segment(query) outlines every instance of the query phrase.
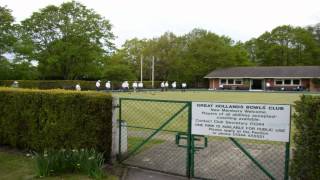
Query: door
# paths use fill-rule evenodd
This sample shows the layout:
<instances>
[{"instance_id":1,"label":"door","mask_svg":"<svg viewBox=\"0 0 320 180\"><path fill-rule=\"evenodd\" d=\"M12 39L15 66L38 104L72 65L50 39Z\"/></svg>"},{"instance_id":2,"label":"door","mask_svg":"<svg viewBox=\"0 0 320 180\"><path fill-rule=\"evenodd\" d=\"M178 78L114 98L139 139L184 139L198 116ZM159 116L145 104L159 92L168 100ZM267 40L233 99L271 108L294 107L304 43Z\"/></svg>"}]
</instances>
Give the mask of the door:
<instances>
[{"instance_id":1,"label":"door","mask_svg":"<svg viewBox=\"0 0 320 180\"><path fill-rule=\"evenodd\" d=\"M263 84L264 80L262 79L252 79L251 82L251 89L254 90L263 90L264 88Z\"/></svg>"}]
</instances>

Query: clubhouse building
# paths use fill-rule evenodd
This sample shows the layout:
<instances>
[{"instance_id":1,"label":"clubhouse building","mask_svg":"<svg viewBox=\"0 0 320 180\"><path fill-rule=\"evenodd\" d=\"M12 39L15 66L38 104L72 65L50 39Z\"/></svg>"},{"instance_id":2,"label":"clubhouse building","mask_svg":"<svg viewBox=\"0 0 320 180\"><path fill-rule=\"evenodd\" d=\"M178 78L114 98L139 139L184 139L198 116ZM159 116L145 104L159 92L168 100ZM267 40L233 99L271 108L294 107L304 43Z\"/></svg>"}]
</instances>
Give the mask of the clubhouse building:
<instances>
[{"instance_id":1,"label":"clubhouse building","mask_svg":"<svg viewBox=\"0 0 320 180\"><path fill-rule=\"evenodd\" d=\"M261 91L265 90L296 91L320 91L320 66L261 66L259 67L234 67L214 70L204 77L209 80L209 89L214 90L224 89L235 90L244 90Z\"/></svg>"}]
</instances>

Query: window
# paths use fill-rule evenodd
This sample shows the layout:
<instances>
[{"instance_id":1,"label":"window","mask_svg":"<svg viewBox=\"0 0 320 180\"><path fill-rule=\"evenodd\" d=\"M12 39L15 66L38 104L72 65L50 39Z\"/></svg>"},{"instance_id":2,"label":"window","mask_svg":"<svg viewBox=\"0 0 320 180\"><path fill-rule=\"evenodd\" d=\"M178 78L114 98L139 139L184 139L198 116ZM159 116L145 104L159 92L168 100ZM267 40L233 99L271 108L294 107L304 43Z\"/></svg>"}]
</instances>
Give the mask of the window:
<instances>
[{"instance_id":1,"label":"window","mask_svg":"<svg viewBox=\"0 0 320 180\"><path fill-rule=\"evenodd\" d=\"M234 84L234 79L228 79L228 84L232 84L230 85Z\"/></svg>"},{"instance_id":2,"label":"window","mask_svg":"<svg viewBox=\"0 0 320 180\"><path fill-rule=\"evenodd\" d=\"M283 84L283 80L276 80L275 83L277 85L282 85Z\"/></svg>"},{"instance_id":3,"label":"window","mask_svg":"<svg viewBox=\"0 0 320 180\"><path fill-rule=\"evenodd\" d=\"M226 84L227 83L226 79L220 79L220 84Z\"/></svg>"},{"instance_id":4,"label":"window","mask_svg":"<svg viewBox=\"0 0 320 180\"><path fill-rule=\"evenodd\" d=\"M275 84L278 85L284 85L288 86L295 85L300 85L301 80L299 79L277 79L276 81L275 79Z\"/></svg>"},{"instance_id":5,"label":"window","mask_svg":"<svg viewBox=\"0 0 320 180\"><path fill-rule=\"evenodd\" d=\"M240 79L236 79L235 82L236 85L241 85L242 84L242 80Z\"/></svg>"},{"instance_id":6,"label":"window","mask_svg":"<svg viewBox=\"0 0 320 180\"><path fill-rule=\"evenodd\" d=\"M300 85L300 80L298 79L293 79L292 82L293 85Z\"/></svg>"},{"instance_id":7,"label":"window","mask_svg":"<svg viewBox=\"0 0 320 180\"><path fill-rule=\"evenodd\" d=\"M291 85L291 79L285 79L284 82L285 85Z\"/></svg>"},{"instance_id":8,"label":"window","mask_svg":"<svg viewBox=\"0 0 320 180\"><path fill-rule=\"evenodd\" d=\"M220 85L242 85L243 81L242 79L220 79Z\"/></svg>"}]
</instances>

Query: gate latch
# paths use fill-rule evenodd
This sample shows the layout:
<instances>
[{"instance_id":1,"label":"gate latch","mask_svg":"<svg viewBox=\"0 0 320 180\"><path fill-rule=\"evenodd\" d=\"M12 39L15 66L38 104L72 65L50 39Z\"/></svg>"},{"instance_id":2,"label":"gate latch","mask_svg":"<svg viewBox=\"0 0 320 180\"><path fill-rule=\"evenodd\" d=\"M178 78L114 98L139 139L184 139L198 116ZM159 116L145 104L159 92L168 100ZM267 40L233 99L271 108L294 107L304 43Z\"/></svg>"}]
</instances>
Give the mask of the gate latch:
<instances>
[{"instance_id":1,"label":"gate latch","mask_svg":"<svg viewBox=\"0 0 320 180\"><path fill-rule=\"evenodd\" d=\"M187 133L179 132L176 134L176 140L175 142L178 147L186 147L184 148L188 147L188 145L187 141L188 137ZM182 140L184 141L183 145L181 141Z\"/></svg>"},{"instance_id":2,"label":"gate latch","mask_svg":"<svg viewBox=\"0 0 320 180\"><path fill-rule=\"evenodd\" d=\"M199 149L203 149L207 147L208 145L208 138L206 136L202 135L192 135L193 137L194 148L198 150ZM202 144L200 143L203 142Z\"/></svg>"},{"instance_id":3,"label":"gate latch","mask_svg":"<svg viewBox=\"0 0 320 180\"><path fill-rule=\"evenodd\" d=\"M192 142L194 149L196 149L197 150L206 148L208 145L208 140L206 136L202 135L192 135ZM183 147L187 148L188 146L188 137L187 133L182 132L178 132L176 135L176 137L175 142L178 147ZM200 143L203 142L202 144Z\"/></svg>"}]
</instances>

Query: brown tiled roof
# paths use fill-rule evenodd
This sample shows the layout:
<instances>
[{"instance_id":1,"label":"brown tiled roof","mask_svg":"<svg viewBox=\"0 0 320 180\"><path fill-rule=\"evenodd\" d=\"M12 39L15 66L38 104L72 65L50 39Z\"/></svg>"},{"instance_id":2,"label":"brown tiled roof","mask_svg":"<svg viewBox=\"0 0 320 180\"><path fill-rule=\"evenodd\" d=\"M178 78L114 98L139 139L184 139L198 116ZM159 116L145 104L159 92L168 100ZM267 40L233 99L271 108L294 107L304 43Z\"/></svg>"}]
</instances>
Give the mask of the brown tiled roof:
<instances>
[{"instance_id":1,"label":"brown tiled roof","mask_svg":"<svg viewBox=\"0 0 320 180\"><path fill-rule=\"evenodd\" d=\"M252 78L256 77L263 78L282 78L286 77L305 78L320 78L320 66L261 66L257 67L233 67L221 69L217 69L213 71L204 77L205 78L220 78L225 77L225 78L229 77L246 78Z\"/></svg>"}]
</instances>

